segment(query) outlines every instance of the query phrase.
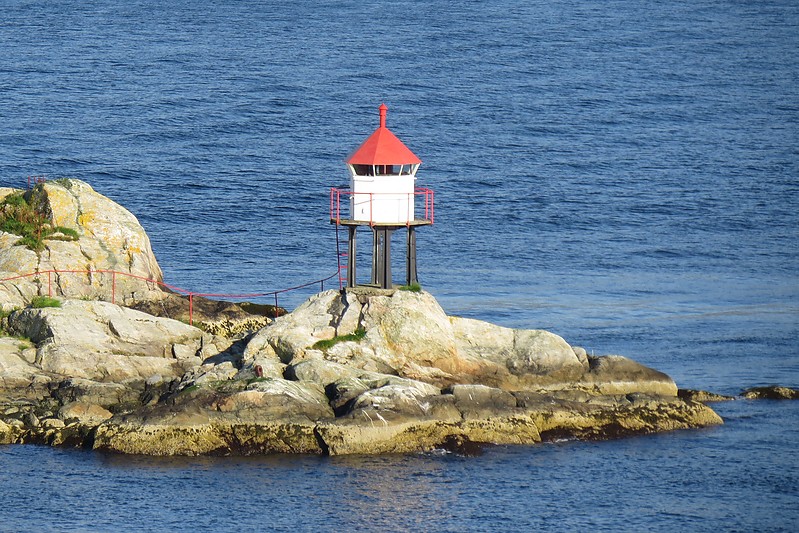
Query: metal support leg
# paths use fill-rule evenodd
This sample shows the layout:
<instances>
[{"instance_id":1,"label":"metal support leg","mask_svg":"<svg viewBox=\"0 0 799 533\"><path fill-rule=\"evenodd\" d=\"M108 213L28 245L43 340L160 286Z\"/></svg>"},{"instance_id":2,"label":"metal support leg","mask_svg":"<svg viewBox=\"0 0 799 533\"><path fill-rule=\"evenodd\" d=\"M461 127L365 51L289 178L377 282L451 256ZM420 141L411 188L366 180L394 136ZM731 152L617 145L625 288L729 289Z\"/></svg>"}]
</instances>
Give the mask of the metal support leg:
<instances>
[{"instance_id":1,"label":"metal support leg","mask_svg":"<svg viewBox=\"0 0 799 533\"><path fill-rule=\"evenodd\" d=\"M391 265L391 236L394 230L392 229L385 228L380 230L380 249L379 272L378 274L380 287L384 289L393 288Z\"/></svg>"},{"instance_id":2,"label":"metal support leg","mask_svg":"<svg viewBox=\"0 0 799 533\"><path fill-rule=\"evenodd\" d=\"M379 285L379 275L380 267L379 263L380 253L380 241L379 230L373 227L372 238L373 236L372 247L372 261L371 284L375 285Z\"/></svg>"},{"instance_id":3,"label":"metal support leg","mask_svg":"<svg viewBox=\"0 0 799 533\"><path fill-rule=\"evenodd\" d=\"M355 287L357 283L356 280L356 238L357 226L348 226L348 257L347 280L347 287L350 288Z\"/></svg>"},{"instance_id":4,"label":"metal support leg","mask_svg":"<svg viewBox=\"0 0 799 533\"><path fill-rule=\"evenodd\" d=\"M418 284L417 271L416 244L415 228L412 226L408 226L406 262L406 285Z\"/></svg>"}]
</instances>

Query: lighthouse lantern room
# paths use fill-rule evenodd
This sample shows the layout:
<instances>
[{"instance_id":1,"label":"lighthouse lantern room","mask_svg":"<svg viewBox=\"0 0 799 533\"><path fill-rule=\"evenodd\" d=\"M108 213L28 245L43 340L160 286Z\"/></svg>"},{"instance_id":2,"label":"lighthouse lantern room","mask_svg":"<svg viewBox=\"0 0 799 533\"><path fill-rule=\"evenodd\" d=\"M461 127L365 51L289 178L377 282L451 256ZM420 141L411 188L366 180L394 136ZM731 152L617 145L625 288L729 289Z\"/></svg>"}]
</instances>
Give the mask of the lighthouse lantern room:
<instances>
[{"instance_id":1,"label":"lighthouse lantern room","mask_svg":"<svg viewBox=\"0 0 799 533\"><path fill-rule=\"evenodd\" d=\"M358 285L356 277L356 236L359 225L371 227L373 236L371 285L383 288L392 288L391 265L391 238L394 230L407 228L406 271L406 284L418 283L416 268L416 226L433 224L434 210L433 190L415 187L416 176L421 160L386 127L387 106L383 103L379 108L379 126L346 161L350 175L350 190L331 188L331 223L348 227L348 246L346 255L347 287L354 287ZM342 196L350 213L342 213Z\"/></svg>"}]
</instances>

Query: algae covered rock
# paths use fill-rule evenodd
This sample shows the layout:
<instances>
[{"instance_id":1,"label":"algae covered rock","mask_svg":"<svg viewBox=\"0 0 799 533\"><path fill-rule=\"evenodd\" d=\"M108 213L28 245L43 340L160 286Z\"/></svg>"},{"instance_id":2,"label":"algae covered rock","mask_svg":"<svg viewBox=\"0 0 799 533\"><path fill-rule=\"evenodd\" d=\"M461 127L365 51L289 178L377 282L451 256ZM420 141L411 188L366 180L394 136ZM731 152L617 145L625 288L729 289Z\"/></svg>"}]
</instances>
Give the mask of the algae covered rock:
<instances>
[{"instance_id":1,"label":"algae covered rock","mask_svg":"<svg viewBox=\"0 0 799 533\"><path fill-rule=\"evenodd\" d=\"M799 390L777 385L770 385L772 386L755 387L744 390L740 395L747 399L775 399L779 400L788 399L799 399Z\"/></svg>"},{"instance_id":2,"label":"algae covered rock","mask_svg":"<svg viewBox=\"0 0 799 533\"><path fill-rule=\"evenodd\" d=\"M682 389L678 389L678 397L685 400L697 402L708 403L727 401L735 400L735 397L702 390Z\"/></svg>"}]
</instances>

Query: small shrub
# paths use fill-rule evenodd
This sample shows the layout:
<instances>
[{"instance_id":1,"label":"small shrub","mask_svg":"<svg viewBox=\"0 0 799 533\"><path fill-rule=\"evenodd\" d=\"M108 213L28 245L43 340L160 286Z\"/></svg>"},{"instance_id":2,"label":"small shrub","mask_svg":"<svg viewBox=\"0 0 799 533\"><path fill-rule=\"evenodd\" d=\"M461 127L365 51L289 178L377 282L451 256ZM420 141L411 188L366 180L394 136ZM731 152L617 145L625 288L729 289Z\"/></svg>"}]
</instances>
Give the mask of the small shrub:
<instances>
[{"instance_id":1,"label":"small shrub","mask_svg":"<svg viewBox=\"0 0 799 533\"><path fill-rule=\"evenodd\" d=\"M35 308L56 307L61 307L61 302L57 299L46 296L35 296L31 301L31 307Z\"/></svg>"},{"instance_id":2,"label":"small shrub","mask_svg":"<svg viewBox=\"0 0 799 533\"><path fill-rule=\"evenodd\" d=\"M3 199L3 204L15 207L27 206L27 202L21 192L17 192L19 193L14 193L7 196Z\"/></svg>"},{"instance_id":3,"label":"small shrub","mask_svg":"<svg viewBox=\"0 0 799 533\"><path fill-rule=\"evenodd\" d=\"M5 232L20 235L25 235L31 233L37 229L32 223L13 218L5 218L0 225L0 229Z\"/></svg>"},{"instance_id":4,"label":"small shrub","mask_svg":"<svg viewBox=\"0 0 799 533\"><path fill-rule=\"evenodd\" d=\"M417 293L422 291L422 289L419 283L411 283L413 284L400 286L398 290L413 292L417 292Z\"/></svg>"},{"instance_id":5,"label":"small shrub","mask_svg":"<svg viewBox=\"0 0 799 533\"><path fill-rule=\"evenodd\" d=\"M366 334L366 330L362 327L358 327L354 333L345 335L337 336L331 339L327 339L318 341L312 346L313 349L326 350L339 343L342 342L352 341L357 342L363 339Z\"/></svg>"},{"instance_id":6,"label":"small shrub","mask_svg":"<svg viewBox=\"0 0 799 533\"><path fill-rule=\"evenodd\" d=\"M31 250L36 251L42 251L44 248L44 244L42 241L31 235L27 235L17 241L14 245L25 246Z\"/></svg>"},{"instance_id":7,"label":"small shrub","mask_svg":"<svg viewBox=\"0 0 799 533\"><path fill-rule=\"evenodd\" d=\"M19 192L7 196L0 201L0 231L18 235L22 238L14 244L24 246L38 252L44 249L44 239L51 238L66 241L78 240L79 236L75 230L59 226L55 227L35 206L30 203L23 193ZM54 232L59 234L53 236Z\"/></svg>"}]
</instances>

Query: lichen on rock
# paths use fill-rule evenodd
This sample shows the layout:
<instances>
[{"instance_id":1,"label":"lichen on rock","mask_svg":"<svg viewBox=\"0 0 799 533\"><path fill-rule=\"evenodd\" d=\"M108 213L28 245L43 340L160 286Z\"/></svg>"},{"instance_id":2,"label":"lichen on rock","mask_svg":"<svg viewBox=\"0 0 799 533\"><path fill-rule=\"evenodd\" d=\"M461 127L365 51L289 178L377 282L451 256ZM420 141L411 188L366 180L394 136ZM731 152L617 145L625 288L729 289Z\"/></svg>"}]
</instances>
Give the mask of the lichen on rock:
<instances>
[{"instance_id":1,"label":"lichen on rock","mask_svg":"<svg viewBox=\"0 0 799 533\"><path fill-rule=\"evenodd\" d=\"M74 179L63 179L40 184L24 194L28 203L52 225L66 228L77 235L77 241L45 240L41 252L17 245L18 236L0 232L0 279L37 272L56 271L60 272L14 280L13 284L0 283L0 301L5 309L25 306L32 295L49 293L72 298L110 299L125 303L160 298L163 294L157 283L164 278L151 248L149 238L134 215L120 205L95 191L87 183ZM124 274L115 276L101 271L116 271ZM22 191L5 190L6 195Z\"/></svg>"}]
</instances>

